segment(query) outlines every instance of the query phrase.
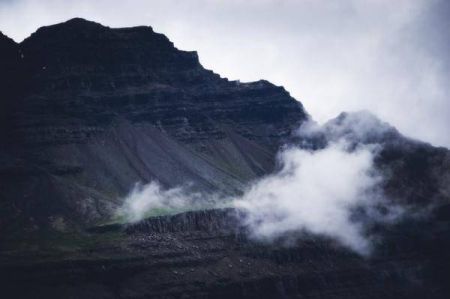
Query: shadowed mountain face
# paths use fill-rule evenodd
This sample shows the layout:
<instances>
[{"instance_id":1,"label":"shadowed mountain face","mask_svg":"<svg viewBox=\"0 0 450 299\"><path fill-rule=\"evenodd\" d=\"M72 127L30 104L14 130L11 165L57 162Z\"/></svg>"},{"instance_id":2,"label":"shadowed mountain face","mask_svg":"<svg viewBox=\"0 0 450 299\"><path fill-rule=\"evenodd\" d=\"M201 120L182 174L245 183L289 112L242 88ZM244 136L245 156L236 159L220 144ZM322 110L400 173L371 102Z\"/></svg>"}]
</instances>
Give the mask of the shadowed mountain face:
<instances>
[{"instance_id":1,"label":"shadowed mountain face","mask_svg":"<svg viewBox=\"0 0 450 299\"><path fill-rule=\"evenodd\" d=\"M167 187L190 183L203 190L234 192L242 188L244 184L272 170L276 151L293 129L308 117L300 104L283 89L265 81L249 83L231 82L202 67L195 52L179 51L164 35L156 33L149 27L114 29L80 19L73 19L65 23L41 28L19 45L4 36L0 36L1 63L6 65L7 73L2 74L6 79L16 78L5 82L8 92L1 98L5 122L2 140L0 175L3 183L1 187L2 201L15 202L3 215L2 219L9 225L12 219L25 218L26 226L37 228L50 223L57 218L71 225L84 224L107 218L135 183L157 180Z\"/></svg>"},{"instance_id":2,"label":"shadowed mountain face","mask_svg":"<svg viewBox=\"0 0 450 299\"><path fill-rule=\"evenodd\" d=\"M41 28L19 45L0 33L0 280L7 298L259 298L448 298L450 235L450 151L404 137L394 128L371 115L363 113L343 113L317 130L305 135L292 134L311 120L301 105L285 90L266 81L242 83L225 79L201 66L196 53L180 51L164 36L147 27L113 29L81 19L73 19L64 23ZM260 243L247 238L246 230L236 218L236 211L229 209L201 211L149 218L132 225L96 225L109 219L136 182L158 181L166 188L187 184L196 190L229 194L239 193L250 182L272 172L276 167L276 153L283 144L293 144L314 151L342 138L355 147L362 144L378 147L374 167L384 175L383 190L389 198L409 207L421 217L412 217L388 227L374 225L371 229L382 237L370 258L363 258L341 247L333 241L316 235L305 235L289 246Z\"/></svg>"}]
</instances>

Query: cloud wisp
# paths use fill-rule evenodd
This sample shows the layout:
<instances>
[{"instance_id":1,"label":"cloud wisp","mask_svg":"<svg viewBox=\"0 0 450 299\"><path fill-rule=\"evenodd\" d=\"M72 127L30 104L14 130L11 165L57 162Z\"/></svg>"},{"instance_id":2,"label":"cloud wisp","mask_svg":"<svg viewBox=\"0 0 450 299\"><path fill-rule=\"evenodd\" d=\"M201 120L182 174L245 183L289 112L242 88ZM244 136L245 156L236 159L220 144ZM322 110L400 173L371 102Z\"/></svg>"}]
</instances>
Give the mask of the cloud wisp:
<instances>
[{"instance_id":1,"label":"cloud wisp","mask_svg":"<svg viewBox=\"0 0 450 299\"><path fill-rule=\"evenodd\" d=\"M143 219L143 218L157 215L170 214L191 210L206 209L220 206L219 194L206 194L199 192L192 191L191 185L180 186L168 189L163 188L156 180L144 185L137 183L125 199L123 204L116 212L116 217L132 223Z\"/></svg>"}]
</instances>

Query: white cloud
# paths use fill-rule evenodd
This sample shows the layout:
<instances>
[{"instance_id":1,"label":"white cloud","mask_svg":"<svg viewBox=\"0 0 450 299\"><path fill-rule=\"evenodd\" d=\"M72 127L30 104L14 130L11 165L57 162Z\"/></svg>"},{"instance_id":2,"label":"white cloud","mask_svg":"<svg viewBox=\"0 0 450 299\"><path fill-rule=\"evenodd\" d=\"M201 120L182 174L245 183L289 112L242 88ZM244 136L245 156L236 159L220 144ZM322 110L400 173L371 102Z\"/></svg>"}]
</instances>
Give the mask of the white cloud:
<instances>
[{"instance_id":1,"label":"white cloud","mask_svg":"<svg viewBox=\"0 0 450 299\"><path fill-rule=\"evenodd\" d=\"M373 154L369 148L360 148L353 152L348 152L344 144L333 144L328 147L314 152L310 152L296 148L291 148L283 152L281 156L283 167L280 172L263 179L252 186L246 194L235 202L235 206L246 211L245 223L251 228L252 236L258 239L273 240L286 235L286 233L296 233L304 231L333 238L342 244L364 255L370 251L370 239L366 236L363 223L351 220L354 209L358 207L370 208L380 203L381 198L378 192L377 186L381 179L373 172L372 163Z\"/></svg>"}]
</instances>

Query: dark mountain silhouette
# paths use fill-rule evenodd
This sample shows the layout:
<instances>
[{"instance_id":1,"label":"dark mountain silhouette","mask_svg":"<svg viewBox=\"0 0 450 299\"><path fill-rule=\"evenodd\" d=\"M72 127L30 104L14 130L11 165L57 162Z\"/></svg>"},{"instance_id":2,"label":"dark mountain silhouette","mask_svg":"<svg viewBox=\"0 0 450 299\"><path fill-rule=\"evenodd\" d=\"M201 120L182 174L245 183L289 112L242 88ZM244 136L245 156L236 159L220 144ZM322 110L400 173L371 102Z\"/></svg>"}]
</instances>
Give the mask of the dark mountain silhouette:
<instances>
[{"instance_id":1,"label":"dark mountain silhouette","mask_svg":"<svg viewBox=\"0 0 450 299\"><path fill-rule=\"evenodd\" d=\"M370 115L363 116L371 121L370 130L360 135L359 113L344 113L327 123L320 132L307 137L300 137L292 132L311 119L300 103L291 97L285 89L263 80L249 83L228 80L200 66L197 53L178 50L165 36L145 27L111 29L96 23L77 18L63 23L41 28L19 44L0 33L0 279L5 298L255 298L448 298L450 292L446 280L449 276L450 253L450 154L448 150L404 137L394 128ZM272 172L276 167L276 153L283 144L294 143L312 150L323 147L338 136L357 144L375 144L382 148L376 158L376 167L388 177L383 186L389 197L410 207L417 215L388 228L373 227L383 238L372 258L363 258L322 237L307 235L292 247L256 243L245 238L245 229L237 225L231 209L190 212L147 219L134 225L97 225L109 219L136 182L159 181L165 188L191 183L195 190L233 194L241 191L249 182Z\"/></svg>"},{"instance_id":2,"label":"dark mountain silhouette","mask_svg":"<svg viewBox=\"0 0 450 299\"><path fill-rule=\"evenodd\" d=\"M301 104L290 97L285 90L266 81L247 83L231 82L202 67L195 52L179 51L164 35L155 33L150 27L114 29L80 19L73 19L64 23L41 28L19 45L4 37L2 55L9 71L4 78L16 78L7 97L2 99L6 121L1 157L2 193L8 202L14 202L14 210L7 210L4 220L10 217L34 218L30 227L47 225L49 217L58 215L71 225L85 224L107 218L134 183L156 180L168 187L190 182L202 189L232 191L239 189L247 182L271 171L277 149L293 128L307 118Z\"/></svg>"}]
</instances>

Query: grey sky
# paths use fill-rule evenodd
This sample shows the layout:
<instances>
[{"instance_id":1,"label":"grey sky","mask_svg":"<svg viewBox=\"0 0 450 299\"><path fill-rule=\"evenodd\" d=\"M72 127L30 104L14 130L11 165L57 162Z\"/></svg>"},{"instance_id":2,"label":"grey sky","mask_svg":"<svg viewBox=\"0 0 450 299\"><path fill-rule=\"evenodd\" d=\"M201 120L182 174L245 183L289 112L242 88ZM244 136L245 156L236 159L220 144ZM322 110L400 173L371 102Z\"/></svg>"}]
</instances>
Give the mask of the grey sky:
<instances>
[{"instance_id":1,"label":"grey sky","mask_svg":"<svg viewBox=\"0 0 450 299\"><path fill-rule=\"evenodd\" d=\"M403 133L435 144L450 147L450 101L447 95L450 89L450 1L440 0L343 0L339 1L311 0L298 1L290 0L166 0L162 1L70 0L0 0L0 30L18 42L41 26L55 23L77 16L96 21L112 27L140 25L151 25L156 31L166 34L178 48L198 51L203 65L227 78L251 81L263 78L285 87L296 98L301 101L316 120L323 122L343 111L367 109L399 128Z\"/></svg>"}]
</instances>

